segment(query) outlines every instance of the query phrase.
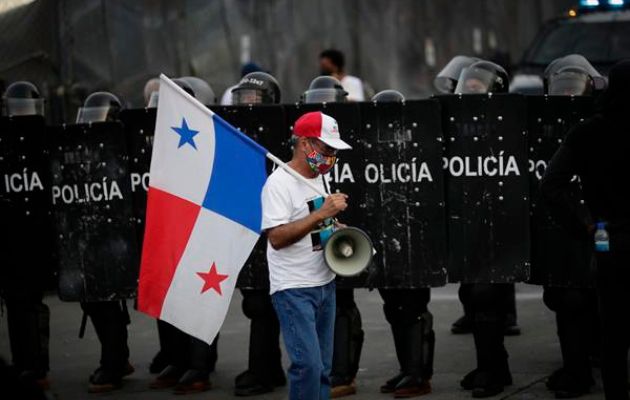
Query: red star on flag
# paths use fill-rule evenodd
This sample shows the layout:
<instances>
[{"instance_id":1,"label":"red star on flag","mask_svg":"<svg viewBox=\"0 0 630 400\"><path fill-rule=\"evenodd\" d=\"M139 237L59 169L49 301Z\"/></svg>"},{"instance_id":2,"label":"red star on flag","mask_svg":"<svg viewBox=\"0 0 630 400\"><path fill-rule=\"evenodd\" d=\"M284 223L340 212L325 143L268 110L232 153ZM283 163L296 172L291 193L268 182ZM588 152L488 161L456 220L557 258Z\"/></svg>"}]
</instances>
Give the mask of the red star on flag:
<instances>
[{"instance_id":1,"label":"red star on flag","mask_svg":"<svg viewBox=\"0 0 630 400\"><path fill-rule=\"evenodd\" d=\"M220 283L228 278L228 275L219 274L217 271L216 264L213 262L209 272L206 273L202 272L197 272L197 274L200 278L204 280L204 285L201 292L202 294L208 290L213 288L219 295L223 295L222 294Z\"/></svg>"}]
</instances>

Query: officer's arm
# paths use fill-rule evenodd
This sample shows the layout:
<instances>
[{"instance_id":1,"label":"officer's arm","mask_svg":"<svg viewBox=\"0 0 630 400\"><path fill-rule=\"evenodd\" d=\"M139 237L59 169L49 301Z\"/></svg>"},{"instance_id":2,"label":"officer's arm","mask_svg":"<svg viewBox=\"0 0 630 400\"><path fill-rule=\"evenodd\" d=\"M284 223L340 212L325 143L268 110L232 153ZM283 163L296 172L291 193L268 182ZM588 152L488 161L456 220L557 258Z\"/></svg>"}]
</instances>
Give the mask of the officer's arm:
<instances>
[{"instance_id":1,"label":"officer's arm","mask_svg":"<svg viewBox=\"0 0 630 400\"><path fill-rule=\"evenodd\" d=\"M581 206L577 198L571 194L573 186L571 182L574 176L578 175L581 170L581 161L574 149L566 145L562 145L554 155L545 173L541 183L541 192L544 200L549 207L553 216L560 224L571 232L582 237L588 234L589 228L581 211Z\"/></svg>"}]
</instances>

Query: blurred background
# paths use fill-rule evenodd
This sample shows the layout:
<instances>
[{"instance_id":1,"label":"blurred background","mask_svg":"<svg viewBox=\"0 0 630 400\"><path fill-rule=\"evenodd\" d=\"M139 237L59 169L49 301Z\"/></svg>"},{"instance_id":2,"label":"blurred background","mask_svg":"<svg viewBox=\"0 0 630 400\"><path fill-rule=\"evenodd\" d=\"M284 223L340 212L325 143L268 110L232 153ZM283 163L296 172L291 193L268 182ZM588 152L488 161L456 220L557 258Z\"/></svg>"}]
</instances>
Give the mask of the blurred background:
<instances>
[{"instance_id":1,"label":"blurred background","mask_svg":"<svg viewBox=\"0 0 630 400\"><path fill-rule=\"evenodd\" d=\"M34 0L1 0L0 5L0 81L6 84L19 79L30 80L38 85L49 102L51 118L57 123L72 115L87 94L95 90L106 89L118 94L131 106L143 106L142 91L145 81L161 72L171 76L196 75L208 81L218 95L239 80L241 65L252 60L277 77L282 87L285 101L296 101L318 72L317 56L324 48L333 47L346 53L348 72L363 79L376 91L388 88L398 89L411 98L430 95L433 76L456 54L470 54L494 59L505 65L518 62L543 22L567 12L574 2L567 0L438 0L329 0L307 1L285 0Z\"/></svg>"}]
</instances>

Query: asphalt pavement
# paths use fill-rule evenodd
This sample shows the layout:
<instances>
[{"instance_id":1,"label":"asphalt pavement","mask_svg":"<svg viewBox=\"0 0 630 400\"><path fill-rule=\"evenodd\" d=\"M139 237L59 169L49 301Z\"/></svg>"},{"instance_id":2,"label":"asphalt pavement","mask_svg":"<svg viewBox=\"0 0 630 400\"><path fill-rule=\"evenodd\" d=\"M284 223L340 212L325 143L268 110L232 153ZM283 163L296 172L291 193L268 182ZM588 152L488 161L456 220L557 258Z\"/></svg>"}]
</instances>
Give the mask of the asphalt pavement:
<instances>
[{"instance_id":1,"label":"asphalt pavement","mask_svg":"<svg viewBox=\"0 0 630 400\"><path fill-rule=\"evenodd\" d=\"M87 393L87 377L97 366L100 354L99 344L90 323L84 339L77 338L82 314L78 304L61 302L52 294L45 299L51 310L51 391L51 397L61 400L110 399L232 399L234 377L246 368L249 330L248 321L240 311L241 296L237 293L234 297L219 340L219 361L211 378L214 388L206 393L178 397L167 390L161 391L150 390L148 386L153 377L148 371L148 366L158 347L156 324L154 320L136 311L131 311L132 322L129 329L130 360L137 371L126 380L121 390L108 394L91 395ZM544 386L545 378L561 365L560 351L555 330L554 315L543 305L541 288L529 285L517 285L518 320L523 335L505 338L515 384L494 399L550 399L554 396ZM475 366L473 340L471 335L454 335L450 333L450 324L461 315L461 306L457 298L457 285L449 285L442 288L433 289L430 309L434 316L434 327L436 334L435 374L432 381L433 393L423 397L429 399L471 399L470 393L459 388L459 380ZM365 338L360 370L357 378L358 394L348 399L386 399L392 396L378 393L379 386L387 379L396 374L398 368L389 327L382 312L382 302L377 291L356 290L356 299L362 315ZM0 355L10 358L5 313L0 320ZM599 370L595 370L597 384L592 394L581 399L603 399ZM285 389L254 398L275 400L288 398Z\"/></svg>"}]
</instances>

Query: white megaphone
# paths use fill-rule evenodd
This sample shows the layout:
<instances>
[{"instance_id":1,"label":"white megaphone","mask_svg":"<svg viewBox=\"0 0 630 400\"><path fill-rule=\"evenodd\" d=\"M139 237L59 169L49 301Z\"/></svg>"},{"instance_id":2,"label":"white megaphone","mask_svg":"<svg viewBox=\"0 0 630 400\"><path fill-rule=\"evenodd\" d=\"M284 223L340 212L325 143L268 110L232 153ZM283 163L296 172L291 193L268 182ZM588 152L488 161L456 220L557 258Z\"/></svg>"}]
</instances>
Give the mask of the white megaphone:
<instances>
[{"instance_id":1,"label":"white megaphone","mask_svg":"<svg viewBox=\"0 0 630 400\"><path fill-rule=\"evenodd\" d=\"M358 275L369 266L373 256L374 250L372 242L368 235L362 230L355 227L348 227L337 230L333 233L328 240L324 248L324 258L328 267L339 276L348 277Z\"/></svg>"}]
</instances>

